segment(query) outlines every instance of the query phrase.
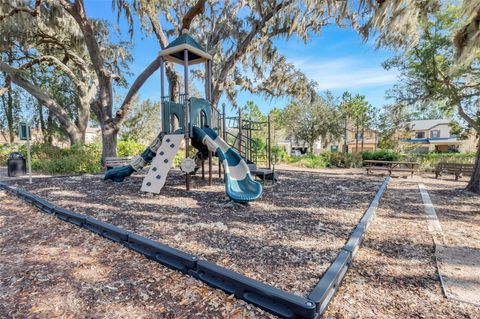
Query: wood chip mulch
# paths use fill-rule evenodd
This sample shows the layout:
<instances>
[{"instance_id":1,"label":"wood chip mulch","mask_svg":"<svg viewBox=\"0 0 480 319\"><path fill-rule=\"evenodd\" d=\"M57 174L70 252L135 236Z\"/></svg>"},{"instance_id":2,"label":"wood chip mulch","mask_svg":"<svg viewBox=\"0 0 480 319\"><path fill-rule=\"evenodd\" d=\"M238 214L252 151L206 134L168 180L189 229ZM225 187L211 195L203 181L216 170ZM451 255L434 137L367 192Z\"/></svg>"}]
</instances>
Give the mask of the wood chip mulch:
<instances>
[{"instance_id":1,"label":"wood chip mulch","mask_svg":"<svg viewBox=\"0 0 480 319\"><path fill-rule=\"evenodd\" d=\"M449 297L474 304L480 307L480 196L464 190L466 177L461 181L454 181L453 177L448 175L439 180L425 180L430 195L443 231L442 243L437 252L440 270L444 281L446 290Z\"/></svg>"},{"instance_id":2,"label":"wood chip mulch","mask_svg":"<svg viewBox=\"0 0 480 319\"><path fill-rule=\"evenodd\" d=\"M279 171L280 181L273 186L265 187L263 198L248 205L237 204L229 200L225 194L223 182L217 177L211 187L198 177L193 177L192 191L186 192L184 185L184 176L178 171L172 170L160 195L153 196L140 192L143 175L135 175L121 183L103 181L100 176L78 176L67 178L36 179L32 185L19 180L10 184L21 187L60 206L94 217L192 254L284 290L305 296L315 285L343 246L383 181L383 177L352 174L349 170L342 173L303 171Z\"/></svg>"},{"instance_id":3,"label":"wood chip mulch","mask_svg":"<svg viewBox=\"0 0 480 319\"><path fill-rule=\"evenodd\" d=\"M85 230L59 220L52 216L47 215L0 190L0 318L239 318L273 318L275 317L255 307L204 284L190 277L164 267L124 247Z\"/></svg>"},{"instance_id":4,"label":"wood chip mulch","mask_svg":"<svg viewBox=\"0 0 480 319\"><path fill-rule=\"evenodd\" d=\"M432 238L428 231L422 200L416 183L408 180L393 179L381 202L374 221L370 227L361 248L337 294L327 310L325 318L480 318L480 308L471 305L450 300L443 296L434 258L434 248ZM433 200L439 199L434 193Z\"/></svg>"}]
</instances>

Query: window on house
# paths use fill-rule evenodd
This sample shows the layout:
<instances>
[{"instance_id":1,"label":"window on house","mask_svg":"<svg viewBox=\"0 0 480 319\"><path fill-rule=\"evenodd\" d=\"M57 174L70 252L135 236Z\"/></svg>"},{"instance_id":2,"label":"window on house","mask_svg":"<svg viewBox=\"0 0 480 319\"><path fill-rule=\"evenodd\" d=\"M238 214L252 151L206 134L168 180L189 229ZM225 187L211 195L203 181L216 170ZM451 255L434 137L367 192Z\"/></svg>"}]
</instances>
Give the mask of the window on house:
<instances>
[{"instance_id":1,"label":"window on house","mask_svg":"<svg viewBox=\"0 0 480 319\"><path fill-rule=\"evenodd\" d=\"M432 130L430 133L430 138L439 138L440 136L440 131L438 130Z\"/></svg>"},{"instance_id":2,"label":"window on house","mask_svg":"<svg viewBox=\"0 0 480 319\"><path fill-rule=\"evenodd\" d=\"M356 139L361 140L363 139L363 134L361 133L357 133L356 135Z\"/></svg>"},{"instance_id":3,"label":"window on house","mask_svg":"<svg viewBox=\"0 0 480 319\"><path fill-rule=\"evenodd\" d=\"M420 139L425 138L425 132L416 132L415 137L416 138Z\"/></svg>"}]
</instances>

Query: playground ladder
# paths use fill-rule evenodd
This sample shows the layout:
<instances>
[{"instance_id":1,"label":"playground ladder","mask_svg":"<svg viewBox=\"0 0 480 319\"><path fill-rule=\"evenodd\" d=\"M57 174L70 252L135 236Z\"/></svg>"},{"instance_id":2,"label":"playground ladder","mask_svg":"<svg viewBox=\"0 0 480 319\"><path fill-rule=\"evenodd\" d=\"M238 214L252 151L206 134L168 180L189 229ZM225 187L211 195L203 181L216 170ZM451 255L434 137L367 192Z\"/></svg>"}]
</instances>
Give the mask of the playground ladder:
<instances>
[{"instance_id":1,"label":"playground ladder","mask_svg":"<svg viewBox=\"0 0 480 319\"><path fill-rule=\"evenodd\" d=\"M266 151L256 151L256 144L255 140L250 138L243 134L240 141L238 133L234 134L230 132L227 132L227 143L239 153L247 162L251 162L257 164L263 164L266 168L268 165L268 155ZM268 144L268 138L267 141Z\"/></svg>"}]
</instances>

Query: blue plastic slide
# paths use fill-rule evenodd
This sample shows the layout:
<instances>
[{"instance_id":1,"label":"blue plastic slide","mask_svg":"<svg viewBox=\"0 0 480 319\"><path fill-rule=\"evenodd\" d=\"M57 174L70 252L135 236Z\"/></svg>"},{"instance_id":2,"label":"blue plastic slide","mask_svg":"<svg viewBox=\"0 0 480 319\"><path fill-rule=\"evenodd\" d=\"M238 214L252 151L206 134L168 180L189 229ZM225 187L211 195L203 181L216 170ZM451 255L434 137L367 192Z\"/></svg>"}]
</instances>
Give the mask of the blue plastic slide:
<instances>
[{"instance_id":1,"label":"blue plastic slide","mask_svg":"<svg viewBox=\"0 0 480 319\"><path fill-rule=\"evenodd\" d=\"M226 180L226 193L233 201L243 203L256 200L262 195L262 185L258 182L254 181L250 173L248 166L241 156L222 139L217 135L215 131L210 128L205 128L193 127L193 137L207 146L210 151L215 153L215 154L223 164Z\"/></svg>"}]
</instances>

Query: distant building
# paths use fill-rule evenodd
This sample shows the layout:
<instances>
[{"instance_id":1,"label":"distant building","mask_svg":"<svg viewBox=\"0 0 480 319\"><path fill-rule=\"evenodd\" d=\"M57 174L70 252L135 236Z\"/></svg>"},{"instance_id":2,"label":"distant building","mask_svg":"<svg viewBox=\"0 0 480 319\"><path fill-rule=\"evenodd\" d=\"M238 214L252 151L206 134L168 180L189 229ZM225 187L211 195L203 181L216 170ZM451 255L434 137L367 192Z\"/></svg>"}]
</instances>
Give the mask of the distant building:
<instances>
[{"instance_id":1,"label":"distant building","mask_svg":"<svg viewBox=\"0 0 480 319\"><path fill-rule=\"evenodd\" d=\"M476 143L476 138L473 136L467 139L460 139L456 136L452 134L448 119L438 119L434 120L417 120L407 123L411 137L403 140L405 150L410 152L423 153L436 151L437 152L468 152L475 151Z\"/></svg>"},{"instance_id":2,"label":"distant building","mask_svg":"<svg viewBox=\"0 0 480 319\"><path fill-rule=\"evenodd\" d=\"M321 138L314 143L312 153L318 154L324 151L342 152L345 145L346 144L349 153L356 153L364 151L373 151L377 149L378 145L378 132L371 129L365 129L363 133L359 132L358 137L358 151L357 146L356 130L352 128L347 128L347 134L346 143L343 136L336 141L329 143L325 146ZM285 138L285 134L278 134L280 135L276 140L276 145L282 147L289 155L293 152L304 154L308 151L308 148L303 141L296 141L292 139ZM362 139L363 141L363 149L362 146Z\"/></svg>"},{"instance_id":3,"label":"distant building","mask_svg":"<svg viewBox=\"0 0 480 319\"><path fill-rule=\"evenodd\" d=\"M99 128L95 128L89 127L86 129L85 138L85 144L90 144L95 142L96 141L100 141L101 135L101 129Z\"/></svg>"},{"instance_id":4,"label":"distant building","mask_svg":"<svg viewBox=\"0 0 480 319\"><path fill-rule=\"evenodd\" d=\"M365 129L363 133L361 132L358 133L358 139L357 137L356 130L348 129L347 132L347 140L348 152L353 154L365 151L375 151L378 146L378 132L374 130L370 129ZM344 144L343 137L342 139L339 148L341 150Z\"/></svg>"},{"instance_id":5,"label":"distant building","mask_svg":"<svg viewBox=\"0 0 480 319\"><path fill-rule=\"evenodd\" d=\"M101 128L95 128L87 127L85 135L85 143L88 144L93 143L100 140L101 134ZM42 132L40 129L32 127L31 132L31 139L32 143L43 143L43 138ZM9 144L9 135L8 131L0 131L0 145ZM61 141L54 138L53 145L60 147L69 147L69 141ZM26 144L26 140L20 140L18 134L15 134L14 140L13 144Z\"/></svg>"},{"instance_id":6,"label":"distant building","mask_svg":"<svg viewBox=\"0 0 480 319\"><path fill-rule=\"evenodd\" d=\"M30 131L31 136L31 140L33 143L38 142L40 143L43 142L41 130L32 127ZM8 131L0 131L0 145L10 144L10 136ZM18 135L19 134L15 134L13 144L26 144L26 141L20 139Z\"/></svg>"}]
</instances>

